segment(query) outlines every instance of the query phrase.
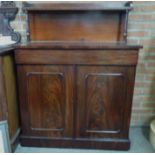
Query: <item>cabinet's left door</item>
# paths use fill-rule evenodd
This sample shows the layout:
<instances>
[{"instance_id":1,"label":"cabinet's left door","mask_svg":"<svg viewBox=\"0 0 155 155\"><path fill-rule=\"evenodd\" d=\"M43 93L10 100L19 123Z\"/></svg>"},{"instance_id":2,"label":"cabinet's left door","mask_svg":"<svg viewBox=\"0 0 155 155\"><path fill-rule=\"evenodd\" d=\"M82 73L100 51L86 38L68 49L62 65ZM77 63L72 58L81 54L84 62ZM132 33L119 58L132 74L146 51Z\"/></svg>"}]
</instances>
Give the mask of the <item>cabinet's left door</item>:
<instances>
[{"instance_id":1,"label":"cabinet's left door","mask_svg":"<svg viewBox=\"0 0 155 155\"><path fill-rule=\"evenodd\" d=\"M51 66L45 65L17 65L18 77L19 92L20 108L21 119L22 131L22 136L32 136L39 137L41 136L46 137L59 138L72 137L73 129L73 89L73 70L72 66L50 65Z\"/></svg>"}]
</instances>

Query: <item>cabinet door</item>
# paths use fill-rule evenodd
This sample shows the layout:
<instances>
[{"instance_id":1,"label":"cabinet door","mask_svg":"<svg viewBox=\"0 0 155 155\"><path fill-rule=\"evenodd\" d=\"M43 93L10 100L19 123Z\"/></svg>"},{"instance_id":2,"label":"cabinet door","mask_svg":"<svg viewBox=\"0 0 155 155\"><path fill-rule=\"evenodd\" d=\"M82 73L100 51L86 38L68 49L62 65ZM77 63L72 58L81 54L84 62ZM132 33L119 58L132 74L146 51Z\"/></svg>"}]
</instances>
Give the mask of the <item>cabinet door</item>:
<instances>
[{"instance_id":1,"label":"cabinet door","mask_svg":"<svg viewBox=\"0 0 155 155\"><path fill-rule=\"evenodd\" d=\"M134 67L112 67L104 66L106 67L98 66L82 66L77 69L78 73L77 82L77 103L76 126L76 137L79 138L121 138L125 137L128 138L128 130L130 118L130 112L131 108L132 98L134 79L134 75L135 71Z\"/></svg>"},{"instance_id":2,"label":"cabinet door","mask_svg":"<svg viewBox=\"0 0 155 155\"><path fill-rule=\"evenodd\" d=\"M22 135L27 136L35 136L54 137L58 138L67 137L71 137L73 130L73 115L73 70L71 66L67 67L59 65L60 66L36 66L30 65L22 66L22 65L17 67L18 69L18 79L20 99L20 103L22 130Z\"/></svg>"}]
</instances>

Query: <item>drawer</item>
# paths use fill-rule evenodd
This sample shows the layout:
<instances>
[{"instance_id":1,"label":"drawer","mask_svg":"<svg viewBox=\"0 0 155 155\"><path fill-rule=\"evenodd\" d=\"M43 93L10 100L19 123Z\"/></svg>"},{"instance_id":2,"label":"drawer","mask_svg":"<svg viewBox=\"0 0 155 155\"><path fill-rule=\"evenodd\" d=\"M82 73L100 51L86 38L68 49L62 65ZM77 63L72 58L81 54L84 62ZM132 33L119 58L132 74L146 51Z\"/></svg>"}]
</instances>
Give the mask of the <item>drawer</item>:
<instances>
[{"instance_id":1,"label":"drawer","mask_svg":"<svg viewBox=\"0 0 155 155\"><path fill-rule=\"evenodd\" d=\"M82 64L88 65L92 64L101 65L137 65L138 51L134 50L88 50L33 50L35 49L31 50L24 49L26 50L16 50L15 55L16 63L19 64L69 64L67 65L75 64L84 65Z\"/></svg>"}]
</instances>

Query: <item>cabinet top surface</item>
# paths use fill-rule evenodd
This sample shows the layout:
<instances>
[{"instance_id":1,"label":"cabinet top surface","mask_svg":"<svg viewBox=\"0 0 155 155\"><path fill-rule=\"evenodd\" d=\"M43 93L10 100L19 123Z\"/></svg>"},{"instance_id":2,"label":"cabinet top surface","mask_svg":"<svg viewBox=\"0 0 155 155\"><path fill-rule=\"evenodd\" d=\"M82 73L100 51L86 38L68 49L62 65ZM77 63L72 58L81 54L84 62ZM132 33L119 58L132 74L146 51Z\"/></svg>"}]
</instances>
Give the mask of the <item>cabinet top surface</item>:
<instances>
[{"instance_id":1,"label":"cabinet top surface","mask_svg":"<svg viewBox=\"0 0 155 155\"><path fill-rule=\"evenodd\" d=\"M138 49L143 47L139 45L131 45L123 43L113 43L97 42L88 42L72 41L68 42L54 41L41 41L43 42L37 41L30 42L24 43L17 45L16 44L16 49L87 49L85 50L90 49Z\"/></svg>"},{"instance_id":2,"label":"cabinet top surface","mask_svg":"<svg viewBox=\"0 0 155 155\"><path fill-rule=\"evenodd\" d=\"M5 54L14 49L13 46L1 46L0 49L0 56Z\"/></svg>"},{"instance_id":3,"label":"cabinet top surface","mask_svg":"<svg viewBox=\"0 0 155 155\"><path fill-rule=\"evenodd\" d=\"M36 2L38 3L31 2L25 3L23 9L29 11L61 11L81 11L79 10L88 11L98 10L113 11L121 11L130 10L133 8L130 5L131 2L126 1L110 2L107 1L103 2L95 1L97 2L53 2L49 3L49 2L40 3Z\"/></svg>"}]
</instances>

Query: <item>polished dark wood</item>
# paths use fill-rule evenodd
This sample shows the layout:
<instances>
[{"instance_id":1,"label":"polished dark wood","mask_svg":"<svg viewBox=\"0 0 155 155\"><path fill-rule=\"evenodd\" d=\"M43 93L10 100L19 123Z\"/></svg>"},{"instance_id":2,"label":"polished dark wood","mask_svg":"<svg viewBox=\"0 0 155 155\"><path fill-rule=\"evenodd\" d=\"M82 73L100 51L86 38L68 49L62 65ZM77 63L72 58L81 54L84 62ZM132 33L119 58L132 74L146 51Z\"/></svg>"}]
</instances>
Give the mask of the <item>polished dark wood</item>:
<instances>
[{"instance_id":1,"label":"polished dark wood","mask_svg":"<svg viewBox=\"0 0 155 155\"><path fill-rule=\"evenodd\" d=\"M73 51L75 50L67 50L69 51L61 50L41 50L37 49L39 50L32 50L34 51L28 50L21 50L16 52L16 62L19 64L30 64L28 63L35 64L86 64L90 65L93 64L104 65L102 64L109 65L135 65L137 62L137 56L138 58L137 51L135 50L129 50L125 51L117 50L105 50L107 49L99 50L84 50L86 51L79 50Z\"/></svg>"},{"instance_id":2,"label":"polished dark wood","mask_svg":"<svg viewBox=\"0 0 155 155\"><path fill-rule=\"evenodd\" d=\"M124 138L128 139L128 132L126 128L129 125L127 119L129 114L125 112L126 108L130 109L131 105L126 96L130 96L132 94L134 81L135 67L115 66L94 66L81 66L77 68L77 97L77 123L76 130L77 128L76 137L80 138L84 137L92 139L93 138L100 138L98 139L107 138ZM130 82L130 85L127 84Z\"/></svg>"},{"instance_id":3,"label":"polished dark wood","mask_svg":"<svg viewBox=\"0 0 155 155\"><path fill-rule=\"evenodd\" d=\"M29 24L29 38L30 42L16 46L15 58L18 74L18 80L20 107L22 130L20 137L21 145L26 146L53 147L88 148L105 149L117 149L126 150L130 148L129 131L130 119L134 84L135 74L138 56L138 52L141 46L126 44L128 17L128 12L131 8L126 2L114 8L114 2L110 3L97 3L67 3L35 4L25 8L28 14Z\"/></svg>"},{"instance_id":4,"label":"polished dark wood","mask_svg":"<svg viewBox=\"0 0 155 155\"><path fill-rule=\"evenodd\" d=\"M43 49L41 50L48 49L52 49L61 50L59 49L68 50L70 49L75 50L104 50L102 49L111 50L123 50L121 51L128 50L136 50L140 48L142 48L142 46L138 45L127 44L121 43L106 43L103 41L96 41L98 42L92 41L91 42L89 41L56 41L33 41L24 43L16 45L15 44L15 48L24 50L25 49L32 49L30 50L37 49Z\"/></svg>"},{"instance_id":5,"label":"polished dark wood","mask_svg":"<svg viewBox=\"0 0 155 155\"><path fill-rule=\"evenodd\" d=\"M70 147L120 149L128 149L130 144L128 135L129 129L131 107L133 92L135 72L135 68L137 63L138 53L139 46L132 48L132 46L127 46L123 49L121 46L114 49L114 44L111 51L109 46L98 50L90 49L88 50L84 49L78 50L72 49L52 50L52 46L50 45L41 49L39 43L37 49L37 43L32 44L21 47L20 45L16 50L15 55L18 73L18 79L22 127L21 144L25 146L35 146Z\"/></svg>"},{"instance_id":6,"label":"polished dark wood","mask_svg":"<svg viewBox=\"0 0 155 155\"><path fill-rule=\"evenodd\" d=\"M130 144L129 140L119 139L109 139L104 138L99 140L93 140L89 138L82 139L78 138L74 139L73 138L61 139L54 139L50 137L51 138L41 137L35 137L21 136L21 142L23 146L28 146L33 147L31 146L38 147L47 147L68 148L75 148L92 149L99 149L116 150L127 150L130 148Z\"/></svg>"},{"instance_id":7,"label":"polished dark wood","mask_svg":"<svg viewBox=\"0 0 155 155\"><path fill-rule=\"evenodd\" d=\"M57 12L50 13L46 12L39 12L31 13L30 11L29 16L30 40L34 40L39 41L45 40L49 41L53 40L62 41L72 41L76 40L83 41L98 41L103 40L108 42L113 41L123 41L124 37L123 36L123 28L124 24L122 18L124 18L123 14L109 13L95 12L71 12L67 13L62 11L62 12L57 13ZM47 31L41 31L45 29Z\"/></svg>"},{"instance_id":8,"label":"polished dark wood","mask_svg":"<svg viewBox=\"0 0 155 155\"><path fill-rule=\"evenodd\" d=\"M54 3L36 4L32 4L26 5L23 9L27 11L28 15L28 31L27 33L29 40L34 41L63 41L94 41L117 42L127 42L127 32L128 12L133 8L130 6L130 2L91 2L83 2L79 3L73 2L71 3Z\"/></svg>"},{"instance_id":9,"label":"polished dark wood","mask_svg":"<svg viewBox=\"0 0 155 155\"><path fill-rule=\"evenodd\" d=\"M23 127L22 134L27 135L35 136L56 137L60 138L67 137L71 137L73 130L73 75L73 71L72 67L58 66L35 66L29 65L27 66L20 66L16 69L18 69L18 81L20 81L19 86L19 93L21 105L20 105L22 113L21 112L22 125Z\"/></svg>"}]
</instances>

